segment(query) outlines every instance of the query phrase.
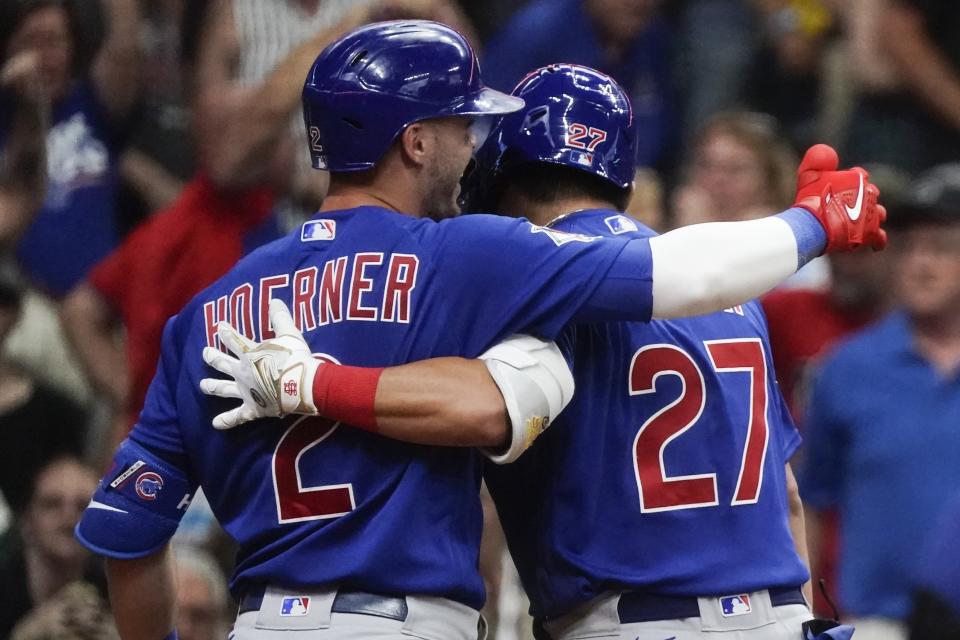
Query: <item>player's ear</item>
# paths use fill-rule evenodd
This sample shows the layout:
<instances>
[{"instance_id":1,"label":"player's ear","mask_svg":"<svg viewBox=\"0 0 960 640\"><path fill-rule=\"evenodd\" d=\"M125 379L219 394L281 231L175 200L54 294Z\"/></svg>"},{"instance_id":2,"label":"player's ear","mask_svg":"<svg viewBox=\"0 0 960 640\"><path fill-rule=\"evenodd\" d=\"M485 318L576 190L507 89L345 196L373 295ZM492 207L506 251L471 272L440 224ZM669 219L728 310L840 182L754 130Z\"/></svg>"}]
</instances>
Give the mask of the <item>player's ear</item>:
<instances>
[{"instance_id":1,"label":"player's ear","mask_svg":"<svg viewBox=\"0 0 960 640\"><path fill-rule=\"evenodd\" d=\"M425 124L421 122L415 122L404 129L400 136L399 141L400 152L405 164L409 164L418 167L422 167L426 162L428 152L430 132Z\"/></svg>"}]
</instances>

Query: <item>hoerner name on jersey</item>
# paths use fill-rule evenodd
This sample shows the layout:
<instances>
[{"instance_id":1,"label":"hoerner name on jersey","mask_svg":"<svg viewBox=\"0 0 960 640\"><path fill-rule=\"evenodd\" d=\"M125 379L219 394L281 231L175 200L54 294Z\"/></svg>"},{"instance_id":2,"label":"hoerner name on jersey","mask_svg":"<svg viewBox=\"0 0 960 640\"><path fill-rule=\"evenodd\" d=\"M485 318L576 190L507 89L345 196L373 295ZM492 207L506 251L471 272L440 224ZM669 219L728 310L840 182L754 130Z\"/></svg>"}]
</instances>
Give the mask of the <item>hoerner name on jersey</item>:
<instances>
[{"instance_id":1,"label":"hoerner name on jersey","mask_svg":"<svg viewBox=\"0 0 960 640\"><path fill-rule=\"evenodd\" d=\"M363 252L331 259L319 266L309 266L289 274L283 273L260 278L259 282L245 282L235 287L231 293L205 303L203 316L208 346L220 346L216 335L218 321L228 321L249 339L263 340L274 336L268 322L269 299L276 298L289 302L296 326L301 331L309 331L321 326L349 321L409 323L412 312L412 293L416 286L420 259L414 254L371 252Z\"/></svg>"}]
</instances>

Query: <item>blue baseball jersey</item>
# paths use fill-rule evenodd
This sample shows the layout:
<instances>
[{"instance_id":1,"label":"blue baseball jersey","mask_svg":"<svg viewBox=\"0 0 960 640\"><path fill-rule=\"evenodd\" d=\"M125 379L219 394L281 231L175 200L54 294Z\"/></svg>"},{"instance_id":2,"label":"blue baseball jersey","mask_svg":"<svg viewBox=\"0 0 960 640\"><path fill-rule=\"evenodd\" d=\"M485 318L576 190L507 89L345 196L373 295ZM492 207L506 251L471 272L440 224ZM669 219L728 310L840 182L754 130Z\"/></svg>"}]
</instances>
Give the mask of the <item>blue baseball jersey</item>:
<instances>
[{"instance_id":1,"label":"blue baseball jersey","mask_svg":"<svg viewBox=\"0 0 960 640\"><path fill-rule=\"evenodd\" d=\"M734 594L778 586L799 586L808 579L807 570L797 555L789 527L784 466L800 441L776 384L765 322L759 305L753 302L724 311L688 319L642 323L624 322L570 327L558 341L573 367L576 384L575 397L556 422L515 464L487 469L487 479L535 616L557 616L609 590L636 590L665 595L701 596ZM591 210L574 213L555 224L558 229L584 234L644 238L654 233L614 211Z\"/></svg>"},{"instance_id":2,"label":"blue baseball jersey","mask_svg":"<svg viewBox=\"0 0 960 640\"><path fill-rule=\"evenodd\" d=\"M201 378L219 375L202 361L202 348L218 344L216 322L226 319L251 339L269 338L268 304L271 297L285 301L314 352L335 361L365 366L388 366L436 356L476 356L508 334L524 331L554 337L569 322L609 315L612 308L637 319L651 314L651 258L647 240L601 239L543 229L522 220L476 215L436 223L373 207L320 213L293 234L257 250L185 307L165 328L160 363L142 414L77 527L78 538L93 550L113 557L138 557L155 551L169 539L197 486L201 485L218 520L240 546L232 588L238 594L260 584L309 587L341 585L379 593L440 595L479 609L484 591L477 567L482 518L478 493L483 463L474 450L411 445L316 418L265 419L222 433L211 428L212 417L236 403L202 395L198 386Z\"/></svg>"}]
</instances>

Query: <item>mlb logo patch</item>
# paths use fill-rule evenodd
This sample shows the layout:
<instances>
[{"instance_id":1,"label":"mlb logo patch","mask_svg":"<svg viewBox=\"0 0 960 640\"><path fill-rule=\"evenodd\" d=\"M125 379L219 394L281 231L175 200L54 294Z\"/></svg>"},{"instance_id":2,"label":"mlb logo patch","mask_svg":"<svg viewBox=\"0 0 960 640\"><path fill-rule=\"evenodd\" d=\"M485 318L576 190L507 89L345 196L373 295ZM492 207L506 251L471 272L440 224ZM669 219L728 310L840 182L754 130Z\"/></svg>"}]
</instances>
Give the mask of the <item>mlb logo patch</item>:
<instances>
[{"instance_id":1,"label":"mlb logo patch","mask_svg":"<svg viewBox=\"0 0 960 640\"><path fill-rule=\"evenodd\" d=\"M594 157L592 153L584 152L574 152L572 155L573 159L579 164L588 167L592 166Z\"/></svg>"},{"instance_id":2,"label":"mlb logo patch","mask_svg":"<svg viewBox=\"0 0 960 640\"><path fill-rule=\"evenodd\" d=\"M613 234L620 234L632 231L637 232L638 228L635 222L623 215L615 215L605 219L606 224Z\"/></svg>"},{"instance_id":3,"label":"mlb logo patch","mask_svg":"<svg viewBox=\"0 0 960 640\"><path fill-rule=\"evenodd\" d=\"M325 241L334 240L336 233L336 221L328 219L322 219L305 222L302 227L301 234L301 242L318 241Z\"/></svg>"},{"instance_id":4,"label":"mlb logo patch","mask_svg":"<svg viewBox=\"0 0 960 640\"><path fill-rule=\"evenodd\" d=\"M743 615L751 613L752 609L749 596L748 594L739 594L719 598L721 608L721 612L724 617L730 617Z\"/></svg>"},{"instance_id":5,"label":"mlb logo patch","mask_svg":"<svg viewBox=\"0 0 960 640\"><path fill-rule=\"evenodd\" d=\"M308 614L310 597L298 596L296 597L287 597L283 598L281 606L280 615L286 617L294 617L305 616Z\"/></svg>"}]
</instances>

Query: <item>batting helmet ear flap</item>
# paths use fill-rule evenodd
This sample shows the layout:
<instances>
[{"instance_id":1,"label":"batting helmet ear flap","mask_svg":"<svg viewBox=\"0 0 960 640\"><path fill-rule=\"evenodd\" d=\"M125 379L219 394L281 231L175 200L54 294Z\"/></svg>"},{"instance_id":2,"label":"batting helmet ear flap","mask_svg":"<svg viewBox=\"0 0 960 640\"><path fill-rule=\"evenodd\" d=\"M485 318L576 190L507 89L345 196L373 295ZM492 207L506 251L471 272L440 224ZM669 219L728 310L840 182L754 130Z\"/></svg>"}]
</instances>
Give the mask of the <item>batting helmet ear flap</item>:
<instances>
[{"instance_id":1,"label":"batting helmet ear flap","mask_svg":"<svg viewBox=\"0 0 960 640\"><path fill-rule=\"evenodd\" d=\"M432 118L451 116L500 115L522 108L522 100L485 87L482 83L477 58L469 44L459 33L442 24L428 21L391 21L371 24L354 31L325 49L315 61L306 79L302 96L305 121L314 168L338 172L371 169L402 131L412 123Z\"/></svg>"}]
</instances>

